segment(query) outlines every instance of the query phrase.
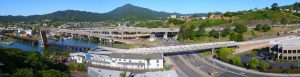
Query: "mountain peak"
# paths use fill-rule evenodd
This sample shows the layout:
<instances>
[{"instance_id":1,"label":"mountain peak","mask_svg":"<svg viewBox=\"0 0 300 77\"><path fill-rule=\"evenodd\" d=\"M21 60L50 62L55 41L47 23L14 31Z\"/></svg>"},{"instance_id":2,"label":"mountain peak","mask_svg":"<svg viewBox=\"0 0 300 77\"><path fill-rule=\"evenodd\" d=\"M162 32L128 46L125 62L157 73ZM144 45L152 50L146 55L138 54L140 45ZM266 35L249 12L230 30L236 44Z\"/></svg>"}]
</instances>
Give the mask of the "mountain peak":
<instances>
[{"instance_id":1,"label":"mountain peak","mask_svg":"<svg viewBox=\"0 0 300 77\"><path fill-rule=\"evenodd\" d=\"M123 8L125 6L135 6L129 3L124 5L123 4Z\"/></svg>"}]
</instances>

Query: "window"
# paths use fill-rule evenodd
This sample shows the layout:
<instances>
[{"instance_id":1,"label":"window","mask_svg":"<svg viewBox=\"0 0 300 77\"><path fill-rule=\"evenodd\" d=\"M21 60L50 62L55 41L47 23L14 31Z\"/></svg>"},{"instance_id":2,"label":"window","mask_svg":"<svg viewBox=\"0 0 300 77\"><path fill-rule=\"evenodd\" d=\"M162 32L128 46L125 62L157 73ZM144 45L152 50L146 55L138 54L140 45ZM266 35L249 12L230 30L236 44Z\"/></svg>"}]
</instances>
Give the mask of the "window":
<instances>
[{"instance_id":1,"label":"window","mask_svg":"<svg viewBox=\"0 0 300 77\"><path fill-rule=\"evenodd\" d=\"M296 53L296 50L293 50L293 53Z\"/></svg>"},{"instance_id":2,"label":"window","mask_svg":"<svg viewBox=\"0 0 300 77\"><path fill-rule=\"evenodd\" d=\"M285 56L282 58L285 60L287 60L287 57Z\"/></svg>"},{"instance_id":3,"label":"window","mask_svg":"<svg viewBox=\"0 0 300 77\"><path fill-rule=\"evenodd\" d=\"M287 50L283 50L283 53L287 53Z\"/></svg>"},{"instance_id":4,"label":"window","mask_svg":"<svg viewBox=\"0 0 300 77\"><path fill-rule=\"evenodd\" d=\"M121 59L118 60L121 61Z\"/></svg>"},{"instance_id":5,"label":"window","mask_svg":"<svg viewBox=\"0 0 300 77\"><path fill-rule=\"evenodd\" d=\"M159 63L159 60L155 61L158 63Z\"/></svg>"},{"instance_id":6,"label":"window","mask_svg":"<svg viewBox=\"0 0 300 77\"><path fill-rule=\"evenodd\" d=\"M159 64L157 64L157 67L159 67Z\"/></svg>"},{"instance_id":7,"label":"window","mask_svg":"<svg viewBox=\"0 0 300 77\"><path fill-rule=\"evenodd\" d=\"M131 62L131 60L128 61Z\"/></svg>"},{"instance_id":8,"label":"window","mask_svg":"<svg viewBox=\"0 0 300 77\"><path fill-rule=\"evenodd\" d=\"M288 53L291 53L292 51L293 50L288 50Z\"/></svg>"},{"instance_id":9,"label":"window","mask_svg":"<svg viewBox=\"0 0 300 77\"><path fill-rule=\"evenodd\" d=\"M123 60L126 61L126 59Z\"/></svg>"},{"instance_id":10,"label":"window","mask_svg":"<svg viewBox=\"0 0 300 77\"><path fill-rule=\"evenodd\" d=\"M290 56L289 55L288 60L291 60L293 58Z\"/></svg>"}]
</instances>

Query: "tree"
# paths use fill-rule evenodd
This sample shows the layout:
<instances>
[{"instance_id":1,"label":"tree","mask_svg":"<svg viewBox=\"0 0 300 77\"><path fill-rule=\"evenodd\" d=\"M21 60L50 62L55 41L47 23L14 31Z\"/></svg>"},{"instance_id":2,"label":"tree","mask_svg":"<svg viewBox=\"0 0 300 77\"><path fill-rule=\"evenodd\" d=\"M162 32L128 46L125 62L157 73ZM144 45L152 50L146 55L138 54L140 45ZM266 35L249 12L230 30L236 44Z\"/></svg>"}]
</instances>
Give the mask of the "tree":
<instances>
[{"instance_id":1,"label":"tree","mask_svg":"<svg viewBox=\"0 0 300 77\"><path fill-rule=\"evenodd\" d=\"M225 28L222 32L221 36L222 34L222 37L225 37L234 32L229 28Z\"/></svg>"},{"instance_id":2,"label":"tree","mask_svg":"<svg viewBox=\"0 0 300 77\"><path fill-rule=\"evenodd\" d=\"M256 70L259 60L256 58L251 58L248 62L249 69L250 68Z\"/></svg>"},{"instance_id":3,"label":"tree","mask_svg":"<svg viewBox=\"0 0 300 77\"><path fill-rule=\"evenodd\" d=\"M265 32L270 31L271 30L271 26L266 24L266 25L257 24L255 28L256 31Z\"/></svg>"},{"instance_id":4,"label":"tree","mask_svg":"<svg viewBox=\"0 0 300 77\"><path fill-rule=\"evenodd\" d=\"M50 55L50 49L43 49L42 54L42 56L47 57L51 56Z\"/></svg>"},{"instance_id":5,"label":"tree","mask_svg":"<svg viewBox=\"0 0 300 77\"><path fill-rule=\"evenodd\" d=\"M265 32L266 32L271 30L271 26L269 25L266 25L262 26L262 31Z\"/></svg>"},{"instance_id":6,"label":"tree","mask_svg":"<svg viewBox=\"0 0 300 77\"><path fill-rule=\"evenodd\" d=\"M238 42L244 41L243 34L241 33L239 34L238 34L235 41L239 41Z\"/></svg>"},{"instance_id":7,"label":"tree","mask_svg":"<svg viewBox=\"0 0 300 77\"><path fill-rule=\"evenodd\" d=\"M41 77L69 77L68 74L60 71L51 69L52 70L43 70L38 72L40 76Z\"/></svg>"},{"instance_id":8,"label":"tree","mask_svg":"<svg viewBox=\"0 0 300 77\"><path fill-rule=\"evenodd\" d=\"M261 24L257 24L254 30L259 31L261 31L263 26Z\"/></svg>"},{"instance_id":9,"label":"tree","mask_svg":"<svg viewBox=\"0 0 300 77\"><path fill-rule=\"evenodd\" d=\"M78 63L77 70L80 71L86 71L87 69L86 65L84 63L80 63L79 65Z\"/></svg>"},{"instance_id":10,"label":"tree","mask_svg":"<svg viewBox=\"0 0 300 77\"><path fill-rule=\"evenodd\" d=\"M207 35L207 34L204 28L203 27L199 27L199 30L196 31L196 37L208 36Z\"/></svg>"},{"instance_id":11,"label":"tree","mask_svg":"<svg viewBox=\"0 0 300 77\"><path fill-rule=\"evenodd\" d=\"M274 10L278 10L279 9L279 5L277 3L273 3L271 6L271 9Z\"/></svg>"},{"instance_id":12,"label":"tree","mask_svg":"<svg viewBox=\"0 0 300 77\"><path fill-rule=\"evenodd\" d=\"M218 50L218 58L223 61L225 62L229 62L231 55L236 51L232 48L229 48L225 47Z\"/></svg>"},{"instance_id":13,"label":"tree","mask_svg":"<svg viewBox=\"0 0 300 77\"><path fill-rule=\"evenodd\" d=\"M36 28L33 28L31 32L32 35L35 35L37 32Z\"/></svg>"},{"instance_id":14,"label":"tree","mask_svg":"<svg viewBox=\"0 0 300 77\"><path fill-rule=\"evenodd\" d=\"M77 71L77 66L75 64L71 63L69 64L68 65L68 69L71 71Z\"/></svg>"},{"instance_id":15,"label":"tree","mask_svg":"<svg viewBox=\"0 0 300 77\"><path fill-rule=\"evenodd\" d=\"M22 69L17 69L16 72L15 72L11 75L14 77L35 77L35 76L32 69L29 69L26 68Z\"/></svg>"},{"instance_id":16,"label":"tree","mask_svg":"<svg viewBox=\"0 0 300 77\"><path fill-rule=\"evenodd\" d=\"M235 27L234 31L238 33L242 33L247 32L247 27L244 25L240 24L236 24Z\"/></svg>"},{"instance_id":17,"label":"tree","mask_svg":"<svg viewBox=\"0 0 300 77\"><path fill-rule=\"evenodd\" d=\"M238 38L237 37L236 33L232 33L229 35L229 39L232 41L234 41Z\"/></svg>"},{"instance_id":18,"label":"tree","mask_svg":"<svg viewBox=\"0 0 300 77\"><path fill-rule=\"evenodd\" d=\"M232 60L232 63L235 65L239 66L243 66L242 61L241 63L241 58L239 56L235 56Z\"/></svg>"},{"instance_id":19,"label":"tree","mask_svg":"<svg viewBox=\"0 0 300 77\"><path fill-rule=\"evenodd\" d=\"M256 37L256 33L252 30L251 31L252 38L255 37Z\"/></svg>"},{"instance_id":20,"label":"tree","mask_svg":"<svg viewBox=\"0 0 300 77\"><path fill-rule=\"evenodd\" d=\"M259 68L264 71L266 71L269 66L269 63L262 60L260 60L259 63Z\"/></svg>"},{"instance_id":21,"label":"tree","mask_svg":"<svg viewBox=\"0 0 300 77\"><path fill-rule=\"evenodd\" d=\"M151 57L147 56L145 56L144 59L146 60L147 64L147 68L149 68Z\"/></svg>"},{"instance_id":22,"label":"tree","mask_svg":"<svg viewBox=\"0 0 300 77\"><path fill-rule=\"evenodd\" d=\"M169 24L172 23L175 25L180 25L186 22L184 22L184 21L176 19L168 19L168 22Z\"/></svg>"},{"instance_id":23,"label":"tree","mask_svg":"<svg viewBox=\"0 0 300 77\"><path fill-rule=\"evenodd\" d=\"M126 77L127 73L125 70L124 72L120 73L120 77Z\"/></svg>"},{"instance_id":24,"label":"tree","mask_svg":"<svg viewBox=\"0 0 300 77\"><path fill-rule=\"evenodd\" d=\"M217 31L214 29L209 32L209 36L211 36L215 38L219 38L219 31Z\"/></svg>"}]
</instances>

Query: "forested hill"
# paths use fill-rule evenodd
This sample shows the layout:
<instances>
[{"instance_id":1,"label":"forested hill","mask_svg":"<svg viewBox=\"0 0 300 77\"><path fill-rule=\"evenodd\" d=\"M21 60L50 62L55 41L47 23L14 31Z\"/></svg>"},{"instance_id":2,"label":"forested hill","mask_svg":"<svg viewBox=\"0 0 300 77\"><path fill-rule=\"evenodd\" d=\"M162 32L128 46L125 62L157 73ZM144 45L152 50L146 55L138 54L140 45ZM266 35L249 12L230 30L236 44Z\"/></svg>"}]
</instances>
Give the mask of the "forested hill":
<instances>
[{"instance_id":1,"label":"forested hill","mask_svg":"<svg viewBox=\"0 0 300 77\"><path fill-rule=\"evenodd\" d=\"M174 13L160 12L151 10L147 8L144 8L136 6L130 4L126 4L126 5L119 7L109 12L105 13L97 13L82 11L75 10L71 10L59 11L47 14L41 15L23 16L0 16L0 22L8 22L33 21L37 21L49 19L55 21L92 21L111 20L144 20L155 19L159 19L167 17L171 15L182 15L184 14ZM196 14L199 15L207 15L205 14Z\"/></svg>"}]
</instances>

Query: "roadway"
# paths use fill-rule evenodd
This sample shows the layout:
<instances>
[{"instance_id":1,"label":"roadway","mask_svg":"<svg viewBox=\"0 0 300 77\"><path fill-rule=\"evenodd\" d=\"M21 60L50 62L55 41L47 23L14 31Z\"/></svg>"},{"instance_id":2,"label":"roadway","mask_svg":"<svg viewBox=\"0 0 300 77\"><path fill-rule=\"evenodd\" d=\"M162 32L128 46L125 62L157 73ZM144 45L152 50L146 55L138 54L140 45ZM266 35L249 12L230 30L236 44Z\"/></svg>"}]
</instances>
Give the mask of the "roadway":
<instances>
[{"instance_id":1,"label":"roadway","mask_svg":"<svg viewBox=\"0 0 300 77\"><path fill-rule=\"evenodd\" d=\"M175 65L179 68L175 70L180 74L182 74L178 76L187 77L208 77L207 75L211 76L212 69L215 69L217 72L218 73L214 76L217 77L285 77L287 76L292 77L296 77L296 75L280 74L275 74L258 72L250 69L241 68L245 70L238 69L242 67L236 68L237 66L225 64L224 63L210 57L208 58L201 55L197 53L189 53L191 54L178 55L174 55L168 56L175 64ZM194 69L197 68L197 70L191 70ZM184 59L179 59L182 58ZM186 61L183 61L184 60ZM220 62L217 62L218 61Z\"/></svg>"},{"instance_id":2,"label":"roadway","mask_svg":"<svg viewBox=\"0 0 300 77\"><path fill-rule=\"evenodd\" d=\"M235 73L230 71L225 71L219 68L217 68L207 63L210 63L204 59L206 58L200 58L202 59L195 57L195 55L188 54L186 55L178 55L168 56L172 59L170 60L173 60L175 64L178 68L179 69L176 69L178 73L178 74L183 73L184 73L183 75L188 75L184 77L210 77L213 69L215 69L217 72L216 77L240 77L245 75L240 75L239 73ZM191 70L192 68L197 69L197 71ZM184 59L178 59L181 58L179 57L184 58L185 61L182 60ZM197 73L199 72L202 72L202 74ZM203 76L203 73L205 73L205 76ZM178 72L178 71L182 71L183 72ZM190 64L192 65L187 65ZM181 76L182 76L182 75L178 75Z\"/></svg>"}]
</instances>

